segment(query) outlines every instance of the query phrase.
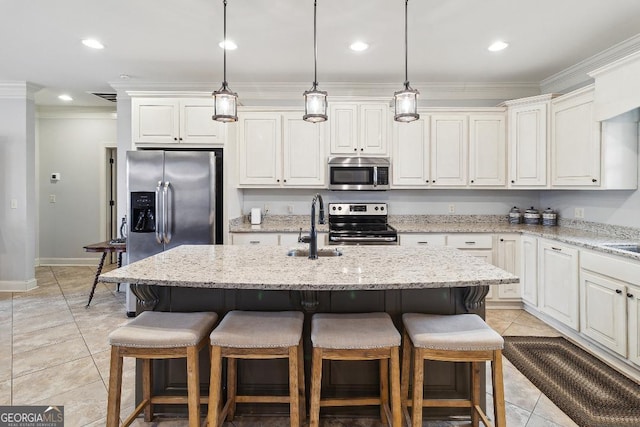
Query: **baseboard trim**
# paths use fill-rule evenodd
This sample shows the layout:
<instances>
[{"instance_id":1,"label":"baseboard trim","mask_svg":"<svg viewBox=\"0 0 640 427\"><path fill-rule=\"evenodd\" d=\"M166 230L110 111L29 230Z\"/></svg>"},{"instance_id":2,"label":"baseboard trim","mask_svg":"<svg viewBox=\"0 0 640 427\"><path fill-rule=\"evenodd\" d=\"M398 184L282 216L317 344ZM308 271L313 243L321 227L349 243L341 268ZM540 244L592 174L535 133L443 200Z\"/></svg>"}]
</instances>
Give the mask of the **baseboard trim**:
<instances>
[{"instance_id":1,"label":"baseboard trim","mask_svg":"<svg viewBox=\"0 0 640 427\"><path fill-rule=\"evenodd\" d=\"M25 281L0 281L0 292L23 292L31 290L37 288L37 280L35 278Z\"/></svg>"},{"instance_id":2,"label":"baseboard trim","mask_svg":"<svg viewBox=\"0 0 640 427\"><path fill-rule=\"evenodd\" d=\"M98 265L99 261L99 257L97 258L41 258L37 260L36 265L41 266L90 266L94 267Z\"/></svg>"}]
</instances>

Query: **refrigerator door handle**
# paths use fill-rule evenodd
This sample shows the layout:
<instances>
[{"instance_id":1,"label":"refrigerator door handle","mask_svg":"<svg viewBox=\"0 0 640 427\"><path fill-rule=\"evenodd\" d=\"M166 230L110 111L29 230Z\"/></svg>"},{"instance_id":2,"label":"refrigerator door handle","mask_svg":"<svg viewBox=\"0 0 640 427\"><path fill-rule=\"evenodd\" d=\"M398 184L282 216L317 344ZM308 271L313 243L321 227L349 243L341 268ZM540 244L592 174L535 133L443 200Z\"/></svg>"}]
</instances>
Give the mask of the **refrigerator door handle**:
<instances>
[{"instance_id":1,"label":"refrigerator door handle","mask_svg":"<svg viewBox=\"0 0 640 427\"><path fill-rule=\"evenodd\" d=\"M155 196L156 200L155 207L155 229L156 239L159 244L163 244L163 239L162 235L163 231L161 228L161 226L163 219L161 221L160 211L160 207L161 199L160 194L162 185L162 181L158 181L156 188Z\"/></svg>"},{"instance_id":2,"label":"refrigerator door handle","mask_svg":"<svg viewBox=\"0 0 640 427\"><path fill-rule=\"evenodd\" d=\"M172 210L169 202L170 196L169 190L170 182L166 181L163 188L163 210L164 208L163 217L163 240L165 244L170 243L172 237L170 225L172 224L171 212Z\"/></svg>"}]
</instances>

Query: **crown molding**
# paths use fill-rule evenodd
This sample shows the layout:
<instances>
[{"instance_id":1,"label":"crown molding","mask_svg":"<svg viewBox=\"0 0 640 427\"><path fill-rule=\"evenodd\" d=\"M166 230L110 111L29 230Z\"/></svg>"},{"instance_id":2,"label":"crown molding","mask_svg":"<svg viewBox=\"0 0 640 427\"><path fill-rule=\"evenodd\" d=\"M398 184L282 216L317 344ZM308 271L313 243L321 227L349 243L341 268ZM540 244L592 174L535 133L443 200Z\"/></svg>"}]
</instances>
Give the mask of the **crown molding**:
<instances>
[{"instance_id":1,"label":"crown molding","mask_svg":"<svg viewBox=\"0 0 640 427\"><path fill-rule=\"evenodd\" d=\"M0 81L0 99L25 99L35 101L35 93L42 89L44 87L25 81Z\"/></svg>"},{"instance_id":2,"label":"crown molding","mask_svg":"<svg viewBox=\"0 0 640 427\"><path fill-rule=\"evenodd\" d=\"M540 88L542 93L553 92L565 92L567 89L576 87L580 85L592 83L593 79L589 74L595 70L599 69L636 52L640 51L640 34L637 35L617 44L570 67L545 79L540 82Z\"/></svg>"}]
</instances>

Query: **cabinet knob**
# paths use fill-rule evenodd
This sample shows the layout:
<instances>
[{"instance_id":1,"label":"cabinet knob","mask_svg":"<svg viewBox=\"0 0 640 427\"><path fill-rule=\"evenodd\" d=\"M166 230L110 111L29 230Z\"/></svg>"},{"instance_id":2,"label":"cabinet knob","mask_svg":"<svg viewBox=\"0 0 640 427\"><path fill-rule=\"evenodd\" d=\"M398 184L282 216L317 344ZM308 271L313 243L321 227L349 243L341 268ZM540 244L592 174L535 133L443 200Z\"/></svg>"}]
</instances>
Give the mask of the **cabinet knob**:
<instances>
[{"instance_id":1,"label":"cabinet knob","mask_svg":"<svg viewBox=\"0 0 640 427\"><path fill-rule=\"evenodd\" d=\"M175 142L176 141L179 139L176 137L173 138Z\"/></svg>"},{"instance_id":2,"label":"cabinet knob","mask_svg":"<svg viewBox=\"0 0 640 427\"><path fill-rule=\"evenodd\" d=\"M629 298L633 298L635 296L633 294L629 293L627 293L627 297Z\"/></svg>"},{"instance_id":3,"label":"cabinet knob","mask_svg":"<svg viewBox=\"0 0 640 427\"><path fill-rule=\"evenodd\" d=\"M432 183L436 183L436 180L432 180Z\"/></svg>"},{"instance_id":4,"label":"cabinet knob","mask_svg":"<svg viewBox=\"0 0 640 427\"><path fill-rule=\"evenodd\" d=\"M277 179L276 182L280 182L280 179Z\"/></svg>"},{"instance_id":5,"label":"cabinet knob","mask_svg":"<svg viewBox=\"0 0 640 427\"><path fill-rule=\"evenodd\" d=\"M474 180L469 181L472 183L474 183Z\"/></svg>"},{"instance_id":6,"label":"cabinet knob","mask_svg":"<svg viewBox=\"0 0 640 427\"><path fill-rule=\"evenodd\" d=\"M502 242L505 240L502 238L499 239L501 243Z\"/></svg>"},{"instance_id":7,"label":"cabinet knob","mask_svg":"<svg viewBox=\"0 0 640 427\"><path fill-rule=\"evenodd\" d=\"M180 137L179 140L182 141L183 139L184 138Z\"/></svg>"},{"instance_id":8,"label":"cabinet knob","mask_svg":"<svg viewBox=\"0 0 640 427\"><path fill-rule=\"evenodd\" d=\"M598 179L592 178L592 182L594 182L594 183L598 181L596 180Z\"/></svg>"},{"instance_id":9,"label":"cabinet knob","mask_svg":"<svg viewBox=\"0 0 640 427\"><path fill-rule=\"evenodd\" d=\"M363 148L361 148L360 151L363 151Z\"/></svg>"},{"instance_id":10,"label":"cabinet knob","mask_svg":"<svg viewBox=\"0 0 640 427\"><path fill-rule=\"evenodd\" d=\"M618 289L617 289L614 291L618 294L621 294L622 292L622 290Z\"/></svg>"},{"instance_id":11,"label":"cabinet knob","mask_svg":"<svg viewBox=\"0 0 640 427\"><path fill-rule=\"evenodd\" d=\"M357 148L354 148L354 151L357 151Z\"/></svg>"},{"instance_id":12,"label":"cabinet knob","mask_svg":"<svg viewBox=\"0 0 640 427\"><path fill-rule=\"evenodd\" d=\"M283 180L286 184L287 180L286 179Z\"/></svg>"},{"instance_id":13,"label":"cabinet knob","mask_svg":"<svg viewBox=\"0 0 640 427\"><path fill-rule=\"evenodd\" d=\"M514 184L515 182L515 180L511 180L511 183Z\"/></svg>"},{"instance_id":14,"label":"cabinet knob","mask_svg":"<svg viewBox=\"0 0 640 427\"><path fill-rule=\"evenodd\" d=\"M431 181L427 180L424 182L428 183Z\"/></svg>"}]
</instances>

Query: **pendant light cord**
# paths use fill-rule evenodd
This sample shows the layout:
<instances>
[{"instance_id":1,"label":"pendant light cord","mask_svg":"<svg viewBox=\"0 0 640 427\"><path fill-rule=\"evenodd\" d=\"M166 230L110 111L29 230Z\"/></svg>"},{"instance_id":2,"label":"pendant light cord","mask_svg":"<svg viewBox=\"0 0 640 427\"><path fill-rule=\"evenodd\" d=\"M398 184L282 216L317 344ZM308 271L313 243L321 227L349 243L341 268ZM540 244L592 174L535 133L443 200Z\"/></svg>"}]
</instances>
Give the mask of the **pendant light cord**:
<instances>
[{"instance_id":1,"label":"pendant light cord","mask_svg":"<svg viewBox=\"0 0 640 427\"><path fill-rule=\"evenodd\" d=\"M317 0L314 0L314 76L313 89L315 90L317 87L317 27L316 23L317 17L316 19Z\"/></svg>"},{"instance_id":2,"label":"pendant light cord","mask_svg":"<svg viewBox=\"0 0 640 427\"><path fill-rule=\"evenodd\" d=\"M226 29L226 14L227 0L223 0L224 9L223 16L223 87L225 88L227 87L226 74L226 52L227 48Z\"/></svg>"},{"instance_id":3,"label":"pendant light cord","mask_svg":"<svg viewBox=\"0 0 640 427\"><path fill-rule=\"evenodd\" d=\"M406 89L410 88L409 87L408 74L408 43L407 18L408 0L405 0L405 80L404 84Z\"/></svg>"}]
</instances>

